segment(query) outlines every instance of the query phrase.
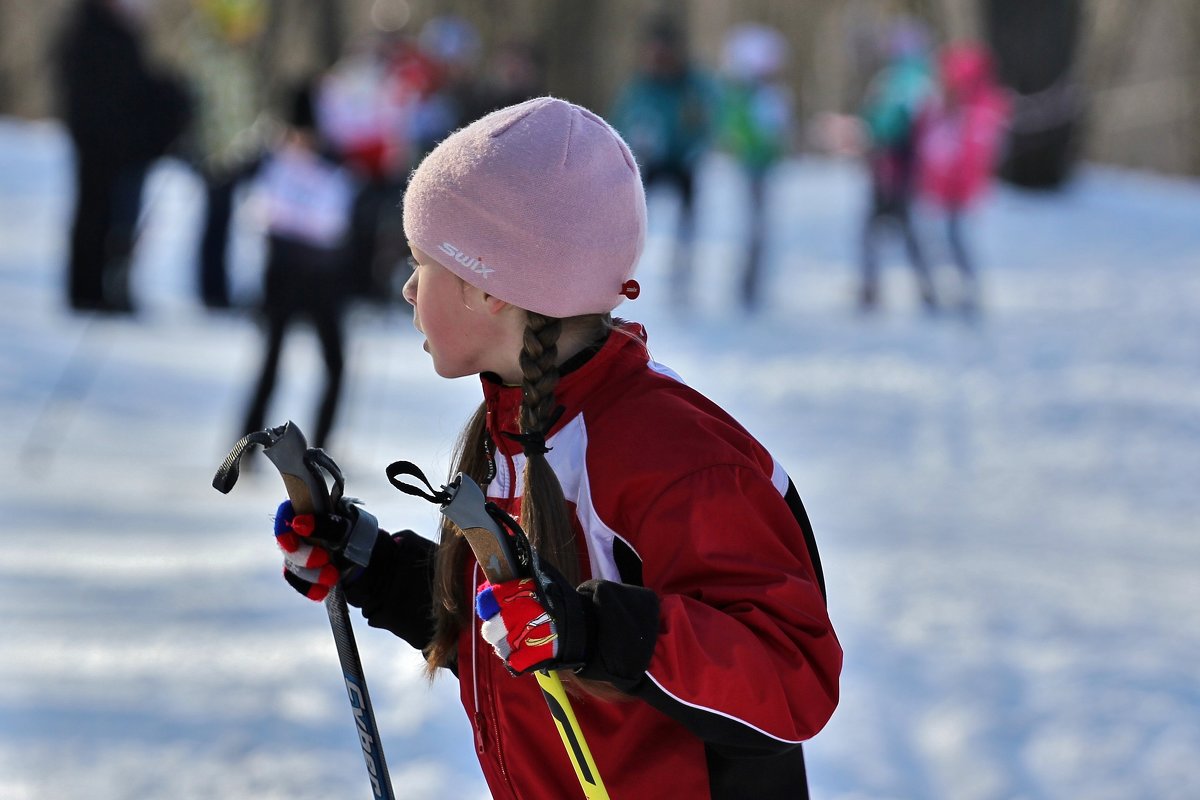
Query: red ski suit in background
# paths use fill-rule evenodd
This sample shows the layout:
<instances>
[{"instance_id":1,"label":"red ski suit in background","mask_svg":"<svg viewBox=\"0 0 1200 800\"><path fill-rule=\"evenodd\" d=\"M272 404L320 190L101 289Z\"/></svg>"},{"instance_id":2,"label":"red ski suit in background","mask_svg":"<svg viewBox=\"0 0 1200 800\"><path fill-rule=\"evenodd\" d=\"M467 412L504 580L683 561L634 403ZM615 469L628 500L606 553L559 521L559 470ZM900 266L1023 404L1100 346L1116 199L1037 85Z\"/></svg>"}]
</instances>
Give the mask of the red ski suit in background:
<instances>
[{"instance_id":1,"label":"red ski suit in background","mask_svg":"<svg viewBox=\"0 0 1200 800\"><path fill-rule=\"evenodd\" d=\"M649 358L642 327L626 323L581 365L563 375L555 394L565 410L547 438L548 456L573 514L583 559L582 575L606 580L596 595L601 621L598 665L588 676L607 678L630 695L624 702L603 702L590 697L573 698L574 710L611 798L799 798L808 796L801 743L821 730L837 706L842 653L828 617L806 513L789 478L774 458L731 417ZM477 621L460 639L457 669L462 701L474 727L478 757L493 797L550 800L583 796L534 676L512 677L479 634ZM421 648L432 631L419 610L428 607L429 541L408 532L382 538L365 577L348 587L347 596L373 625L391 630ZM519 512L524 455L502 432L516 430L522 390L482 377L497 472L487 496L516 517ZM472 558L468 586L477 587L484 578Z\"/></svg>"}]
</instances>

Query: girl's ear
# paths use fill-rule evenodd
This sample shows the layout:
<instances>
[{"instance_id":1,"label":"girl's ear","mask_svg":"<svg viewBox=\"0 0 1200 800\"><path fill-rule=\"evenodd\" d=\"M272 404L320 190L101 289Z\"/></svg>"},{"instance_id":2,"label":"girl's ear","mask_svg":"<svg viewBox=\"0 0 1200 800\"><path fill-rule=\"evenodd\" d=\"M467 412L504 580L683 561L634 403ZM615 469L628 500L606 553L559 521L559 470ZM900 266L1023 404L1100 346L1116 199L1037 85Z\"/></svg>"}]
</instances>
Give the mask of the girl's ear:
<instances>
[{"instance_id":1,"label":"girl's ear","mask_svg":"<svg viewBox=\"0 0 1200 800\"><path fill-rule=\"evenodd\" d=\"M515 308L510 304L488 293L484 290L464 281L464 301L469 308L477 310L485 310L492 315L497 315L509 308Z\"/></svg>"},{"instance_id":2,"label":"girl's ear","mask_svg":"<svg viewBox=\"0 0 1200 800\"><path fill-rule=\"evenodd\" d=\"M500 313L509 308L515 308L511 304L485 292L484 291L483 298L485 305L489 312L495 315Z\"/></svg>"}]
</instances>

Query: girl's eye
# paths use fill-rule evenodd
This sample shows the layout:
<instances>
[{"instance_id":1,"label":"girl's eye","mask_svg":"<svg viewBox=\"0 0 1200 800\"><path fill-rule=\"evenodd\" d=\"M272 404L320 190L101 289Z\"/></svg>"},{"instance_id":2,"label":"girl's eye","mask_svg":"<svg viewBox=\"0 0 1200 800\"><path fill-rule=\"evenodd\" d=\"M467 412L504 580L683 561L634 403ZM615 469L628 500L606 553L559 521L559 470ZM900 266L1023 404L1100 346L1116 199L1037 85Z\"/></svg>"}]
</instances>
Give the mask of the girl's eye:
<instances>
[{"instance_id":1,"label":"girl's eye","mask_svg":"<svg viewBox=\"0 0 1200 800\"><path fill-rule=\"evenodd\" d=\"M407 264L410 270L415 272L417 268L418 264L415 259L415 258L410 255L406 259Z\"/></svg>"}]
</instances>

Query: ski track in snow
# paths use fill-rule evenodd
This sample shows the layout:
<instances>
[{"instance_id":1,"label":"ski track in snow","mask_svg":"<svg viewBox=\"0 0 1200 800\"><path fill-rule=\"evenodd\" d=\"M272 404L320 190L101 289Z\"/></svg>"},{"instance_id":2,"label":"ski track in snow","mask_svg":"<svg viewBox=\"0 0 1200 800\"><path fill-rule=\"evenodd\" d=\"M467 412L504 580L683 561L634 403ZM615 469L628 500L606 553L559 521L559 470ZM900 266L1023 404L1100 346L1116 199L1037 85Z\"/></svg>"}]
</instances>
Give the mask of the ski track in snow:
<instances>
[{"instance_id":1,"label":"ski track in snow","mask_svg":"<svg viewBox=\"0 0 1200 800\"><path fill-rule=\"evenodd\" d=\"M1000 187L971 222L985 287L982 315L922 314L896 247L884 264L884 309L866 318L852 308L862 179L854 164L811 158L786 164L772 187L768 311L749 320L731 302L745 222L736 172L713 158L701 179L693 309L682 313L665 303L673 199L653 193L642 297L619 312L648 325L654 356L738 416L794 475L821 544L833 617L846 652L841 704L829 727L806 748L816 798L1192 798L1200 796L1200 302L1200 183L1090 167L1063 193L1040 195ZM229 446L260 353L257 329L241 315L203 313L190 295L200 187L183 167L167 161L153 174L135 284L145 309L136 321L74 318L63 310L60 285L71 194L69 147L57 126L0 120L0 390L4 551L0 564L0 799L307 798L367 796L366 778L323 609L297 599L281 581L269 530L280 487L268 468L250 472L227 498L211 490L211 476ZM334 450L352 488L387 525L434 530L433 509L389 488L382 467L400 457L444 475L454 434L478 398L476 383L436 378L403 311L355 312L345 402ZM415 653L358 620L358 638L395 787L402 798L486 798L453 678L426 685ZM273 417L311 424L320 356L307 334L289 343ZM234 244L239 288L253 287L262 249L242 220Z\"/></svg>"}]
</instances>

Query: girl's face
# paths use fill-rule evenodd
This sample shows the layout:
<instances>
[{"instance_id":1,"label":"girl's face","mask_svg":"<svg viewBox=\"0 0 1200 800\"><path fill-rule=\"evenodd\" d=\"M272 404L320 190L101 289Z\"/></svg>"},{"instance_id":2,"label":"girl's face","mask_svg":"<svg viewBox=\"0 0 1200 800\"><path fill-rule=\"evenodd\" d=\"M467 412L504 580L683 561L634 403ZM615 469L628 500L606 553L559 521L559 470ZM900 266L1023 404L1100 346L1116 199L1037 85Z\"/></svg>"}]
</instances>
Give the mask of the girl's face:
<instances>
[{"instance_id":1,"label":"girl's face","mask_svg":"<svg viewBox=\"0 0 1200 800\"><path fill-rule=\"evenodd\" d=\"M412 248L413 272L403 288L403 296L414 308L414 325L426 338L423 348L432 358L435 371L442 377L455 378L487 371L496 373L508 381L514 374L519 382L520 373L518 357L524 322L522 312L472 286L416 248Z\"/></svg>"}]
</instances>

